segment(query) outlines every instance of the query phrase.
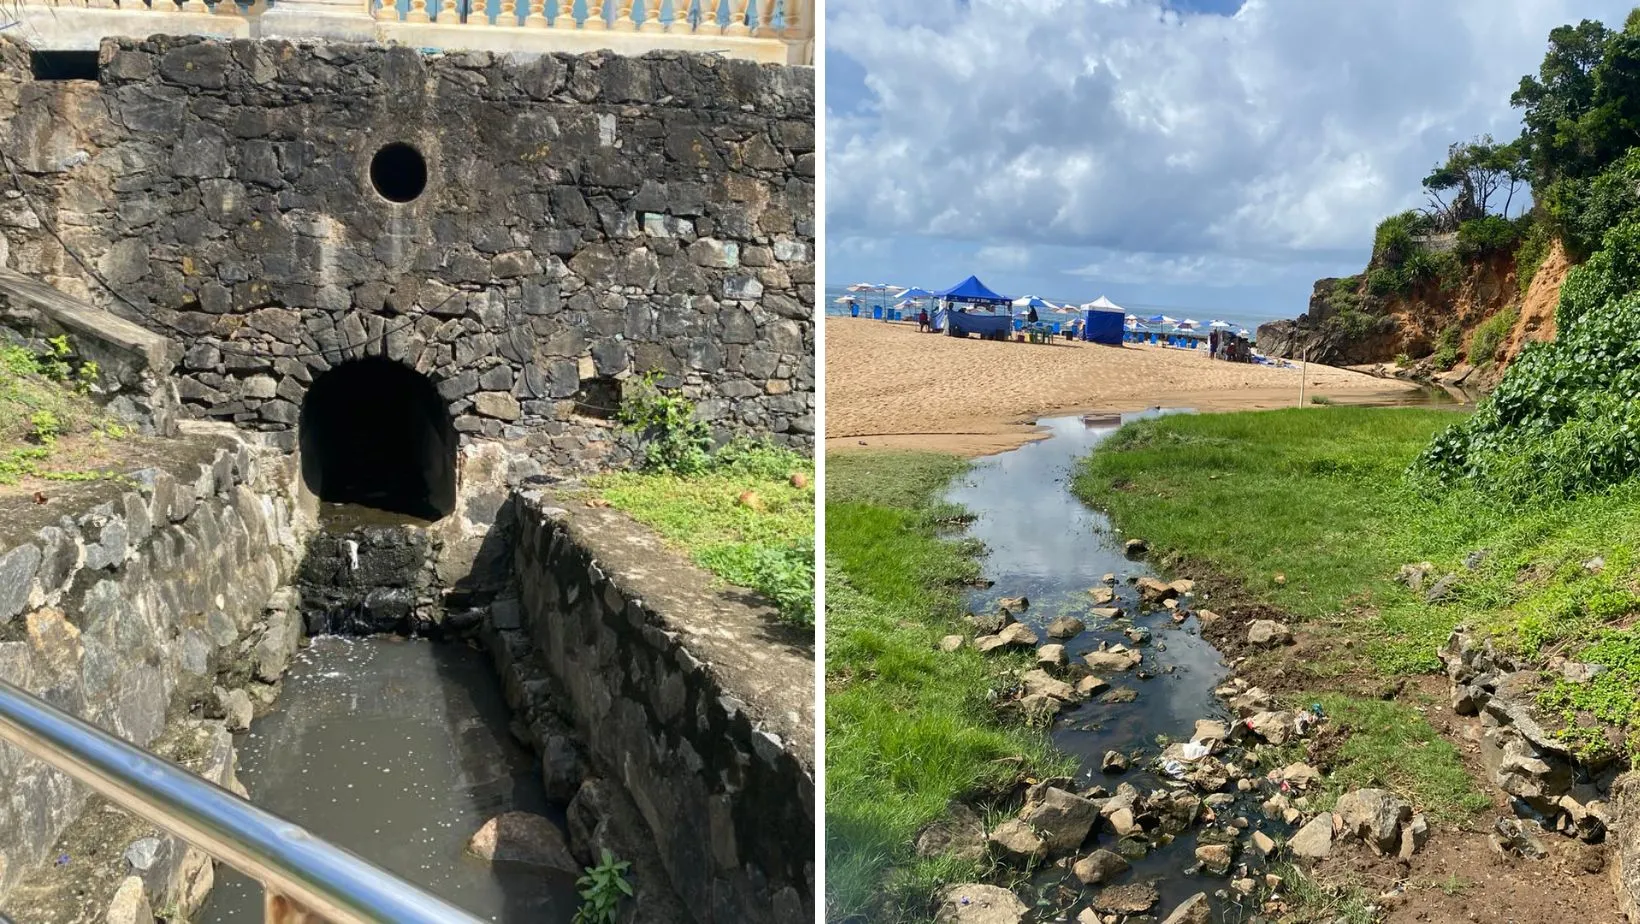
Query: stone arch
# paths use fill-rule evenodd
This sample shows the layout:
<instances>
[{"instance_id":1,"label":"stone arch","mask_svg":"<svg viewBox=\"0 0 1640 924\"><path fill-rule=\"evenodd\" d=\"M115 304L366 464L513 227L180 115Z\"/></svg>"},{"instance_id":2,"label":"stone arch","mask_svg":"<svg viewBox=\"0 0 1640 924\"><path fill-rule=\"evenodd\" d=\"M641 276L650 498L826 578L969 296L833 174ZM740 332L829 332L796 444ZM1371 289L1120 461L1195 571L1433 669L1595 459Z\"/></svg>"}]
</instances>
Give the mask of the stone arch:
<instances>
[{"instance_id":1,"label":"stone arch","mask_svg":"<svg viewBox=\"0 0 1640 924\"><path fill-rule=\"evenodd\" d=\"M433 520L449 515L455 508L458 439L445 403L429 379L408 366L384 357L369 357L343 362L318 376L307 391L299 414L298 431L303 482L321 501L358 504Z\"/></svg>"}]
</instances>

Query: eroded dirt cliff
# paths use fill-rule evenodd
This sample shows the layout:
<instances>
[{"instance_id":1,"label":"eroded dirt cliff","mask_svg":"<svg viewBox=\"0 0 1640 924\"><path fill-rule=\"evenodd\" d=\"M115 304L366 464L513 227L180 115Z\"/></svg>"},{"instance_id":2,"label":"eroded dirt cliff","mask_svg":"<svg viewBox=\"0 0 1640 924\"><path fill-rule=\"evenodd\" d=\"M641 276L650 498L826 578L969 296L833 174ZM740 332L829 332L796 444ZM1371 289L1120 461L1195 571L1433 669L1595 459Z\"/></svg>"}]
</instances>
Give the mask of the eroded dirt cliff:
<instances>
[{"instance_id":1,"label":"eroded dirt cliff","mask_svg":"<svg viewBox=\"0 0 1640 924\"><path fill-rule=\"evenodd\" d=\"M1260 325L1257 334L1259 348L1267 354L1344 366L1367 366L1382 374L1461 385L1482 390L1490 388L1527 342L1552 339L1560 289L1572 264L1562 245L1555 241L1522 294L1514 256L1505 252L1464 262L1461 279L1455 283L1421 282L1409 294L1373 295L1369 290L1365 276L1317 281L1307 312L1298 318Z\"/></svg>"}]
</instances>

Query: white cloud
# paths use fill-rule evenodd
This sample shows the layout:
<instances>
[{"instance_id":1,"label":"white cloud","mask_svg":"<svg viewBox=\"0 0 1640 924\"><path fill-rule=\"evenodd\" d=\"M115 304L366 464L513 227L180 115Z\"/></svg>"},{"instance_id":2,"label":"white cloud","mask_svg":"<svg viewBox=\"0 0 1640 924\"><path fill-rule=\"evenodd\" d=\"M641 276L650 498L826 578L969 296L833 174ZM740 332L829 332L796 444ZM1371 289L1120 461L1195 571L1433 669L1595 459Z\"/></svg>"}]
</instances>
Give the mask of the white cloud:
<instances>
[{"instance_id":1,"label":"white cloud","mask_svg":"<svg viewBox=\"0 0 1640 924\"><path fill-rule=\"evenodd\" d=\"M1090 262L1065 270L1066 274L1118 285L1142 285L1159 282L1182 286L1198 286L1210 288L1229 288L1257 284L1279 274L1300 270L1319 276L1331 268L1331 263L1319 261L1265 260L1209 253L1171 254L1131 251L1099 250Z\"/></svg>"},{"instance_id":2,"label":"white cloud","mask_svg":"<svg viewBox=\"0 0 1640 924\"><path fill-rule=\"evenodd\" d=\"M857 237L938 236L988 244L981 256L1014 258L1029 246L1062 245L1138 255L1128 259L1098 258L1092 265L1138 274L1149 268L1211 279L1209 268L1255 273L1258 261L1359 248L1380 217L1419 203L1418 180L1452 141L1485 132L1507 139L1518 132L1518 115L1506 103L1521 74L1537 70L1551 27L1587 17L1619 24L1631 3L1611 0L1251 0L1234 16L1169 14L1154 0L933 0L887 3L876 0L827 0L828 54L851 57L865 69L865 99L830 99L826 163L829 230ZM1244 263L1207 262L1202 254L1230 255Z\"/></svg>"},{"instance_id":3,"label":"white cloud","mask_svg":"<svg viewBox=\"0 0 1640 924\"><path fill-rule=\"evenodd\" d=\"M976 251L976 259L983 265L1007 269L1020 268L1029 264L1031 256L1029 248L1017 245L987 245Z\"/></svg>"}]
</instances>

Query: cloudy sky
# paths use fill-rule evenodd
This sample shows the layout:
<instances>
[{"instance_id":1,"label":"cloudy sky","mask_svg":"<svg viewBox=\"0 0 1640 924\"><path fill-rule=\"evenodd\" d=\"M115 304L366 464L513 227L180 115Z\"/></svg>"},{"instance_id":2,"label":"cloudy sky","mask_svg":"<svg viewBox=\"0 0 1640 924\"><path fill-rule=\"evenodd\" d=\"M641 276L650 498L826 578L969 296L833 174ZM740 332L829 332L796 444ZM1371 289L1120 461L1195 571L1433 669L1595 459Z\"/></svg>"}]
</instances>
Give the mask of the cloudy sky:
<instances>
[{"instance_id":1,"label":"cloudy sky","mask_svg":"<svg viewBox=\"0 0 1640 924\"><path fill-rule=\"evenodd\" d=\"M1488 132L1503 140L1518 135L1519 115L1507 103L1522 74L1537 71L1552 27L1590 17L1620 27L1631 0L825 0L827 283L878 281L943 289L973 272L1005 294L1088 300L1102 293L1128 306L1292 316L1303 310L1315 278L1361 271L1374 226L1385 215L1423 203L1418 182L1452 141Z\"/></svg>"}]
</instances>

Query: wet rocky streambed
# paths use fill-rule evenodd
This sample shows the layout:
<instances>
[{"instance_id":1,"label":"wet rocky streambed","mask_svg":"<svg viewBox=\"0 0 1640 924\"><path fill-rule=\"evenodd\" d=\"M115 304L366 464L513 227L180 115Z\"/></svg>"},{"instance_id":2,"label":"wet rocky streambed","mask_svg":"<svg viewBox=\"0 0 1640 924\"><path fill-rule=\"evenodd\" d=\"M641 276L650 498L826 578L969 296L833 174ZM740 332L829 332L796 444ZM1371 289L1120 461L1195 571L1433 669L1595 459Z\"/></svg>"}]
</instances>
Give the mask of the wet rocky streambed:
<instances>
[{"instance_id":1,"label":"wet rocky streambed","mask_svg":"<svg viewBox=\"0 0 1640 924\"><path fill-rule=\"evenodd\" d=\"M1051 437L978 462L947 497L973 515L967 535L983 543L986 586L970 595L974 642L982 650L1016 647L1036 652L1038 664L1015 690L996 691L1000 707L1023 720L1050 727L1054 745L1077 761L1075 776L1031 785L1016 813L985 830L981 812L959 809L921 835L920 851L955 850L1000 861L1009 889L978 883L952 885L939 894L939 922L1016 922L1030 911L1038 921L1074 920L1082 924L1164 919L1169 924L1256 921L1283 911L1283 883L1271 866L1287 858L1324 855L1336 838L1362 840L1361 849L1392 853L1419 847L1428 828L1402 800L1374 790L1345 796L1333 812L1313 812L1311 794L1321 780L1304 763L1279 760L1266 748L1297 742L1327 722L1318 710L1278 711L1264 692L1235 679L1217 651L1199 635L1202 621L1215 619L1187 581L1164 583L1143 563L1143 548L1116 535L1105 516L1084 506L1067 490L1074 463L1115 430L1113 419L1060 418L1041 421ZM1280 645L1286 627L1270 624L1256 628ZM966 643L953 635L943 645Z\"/></svg>"}]
</instances>

